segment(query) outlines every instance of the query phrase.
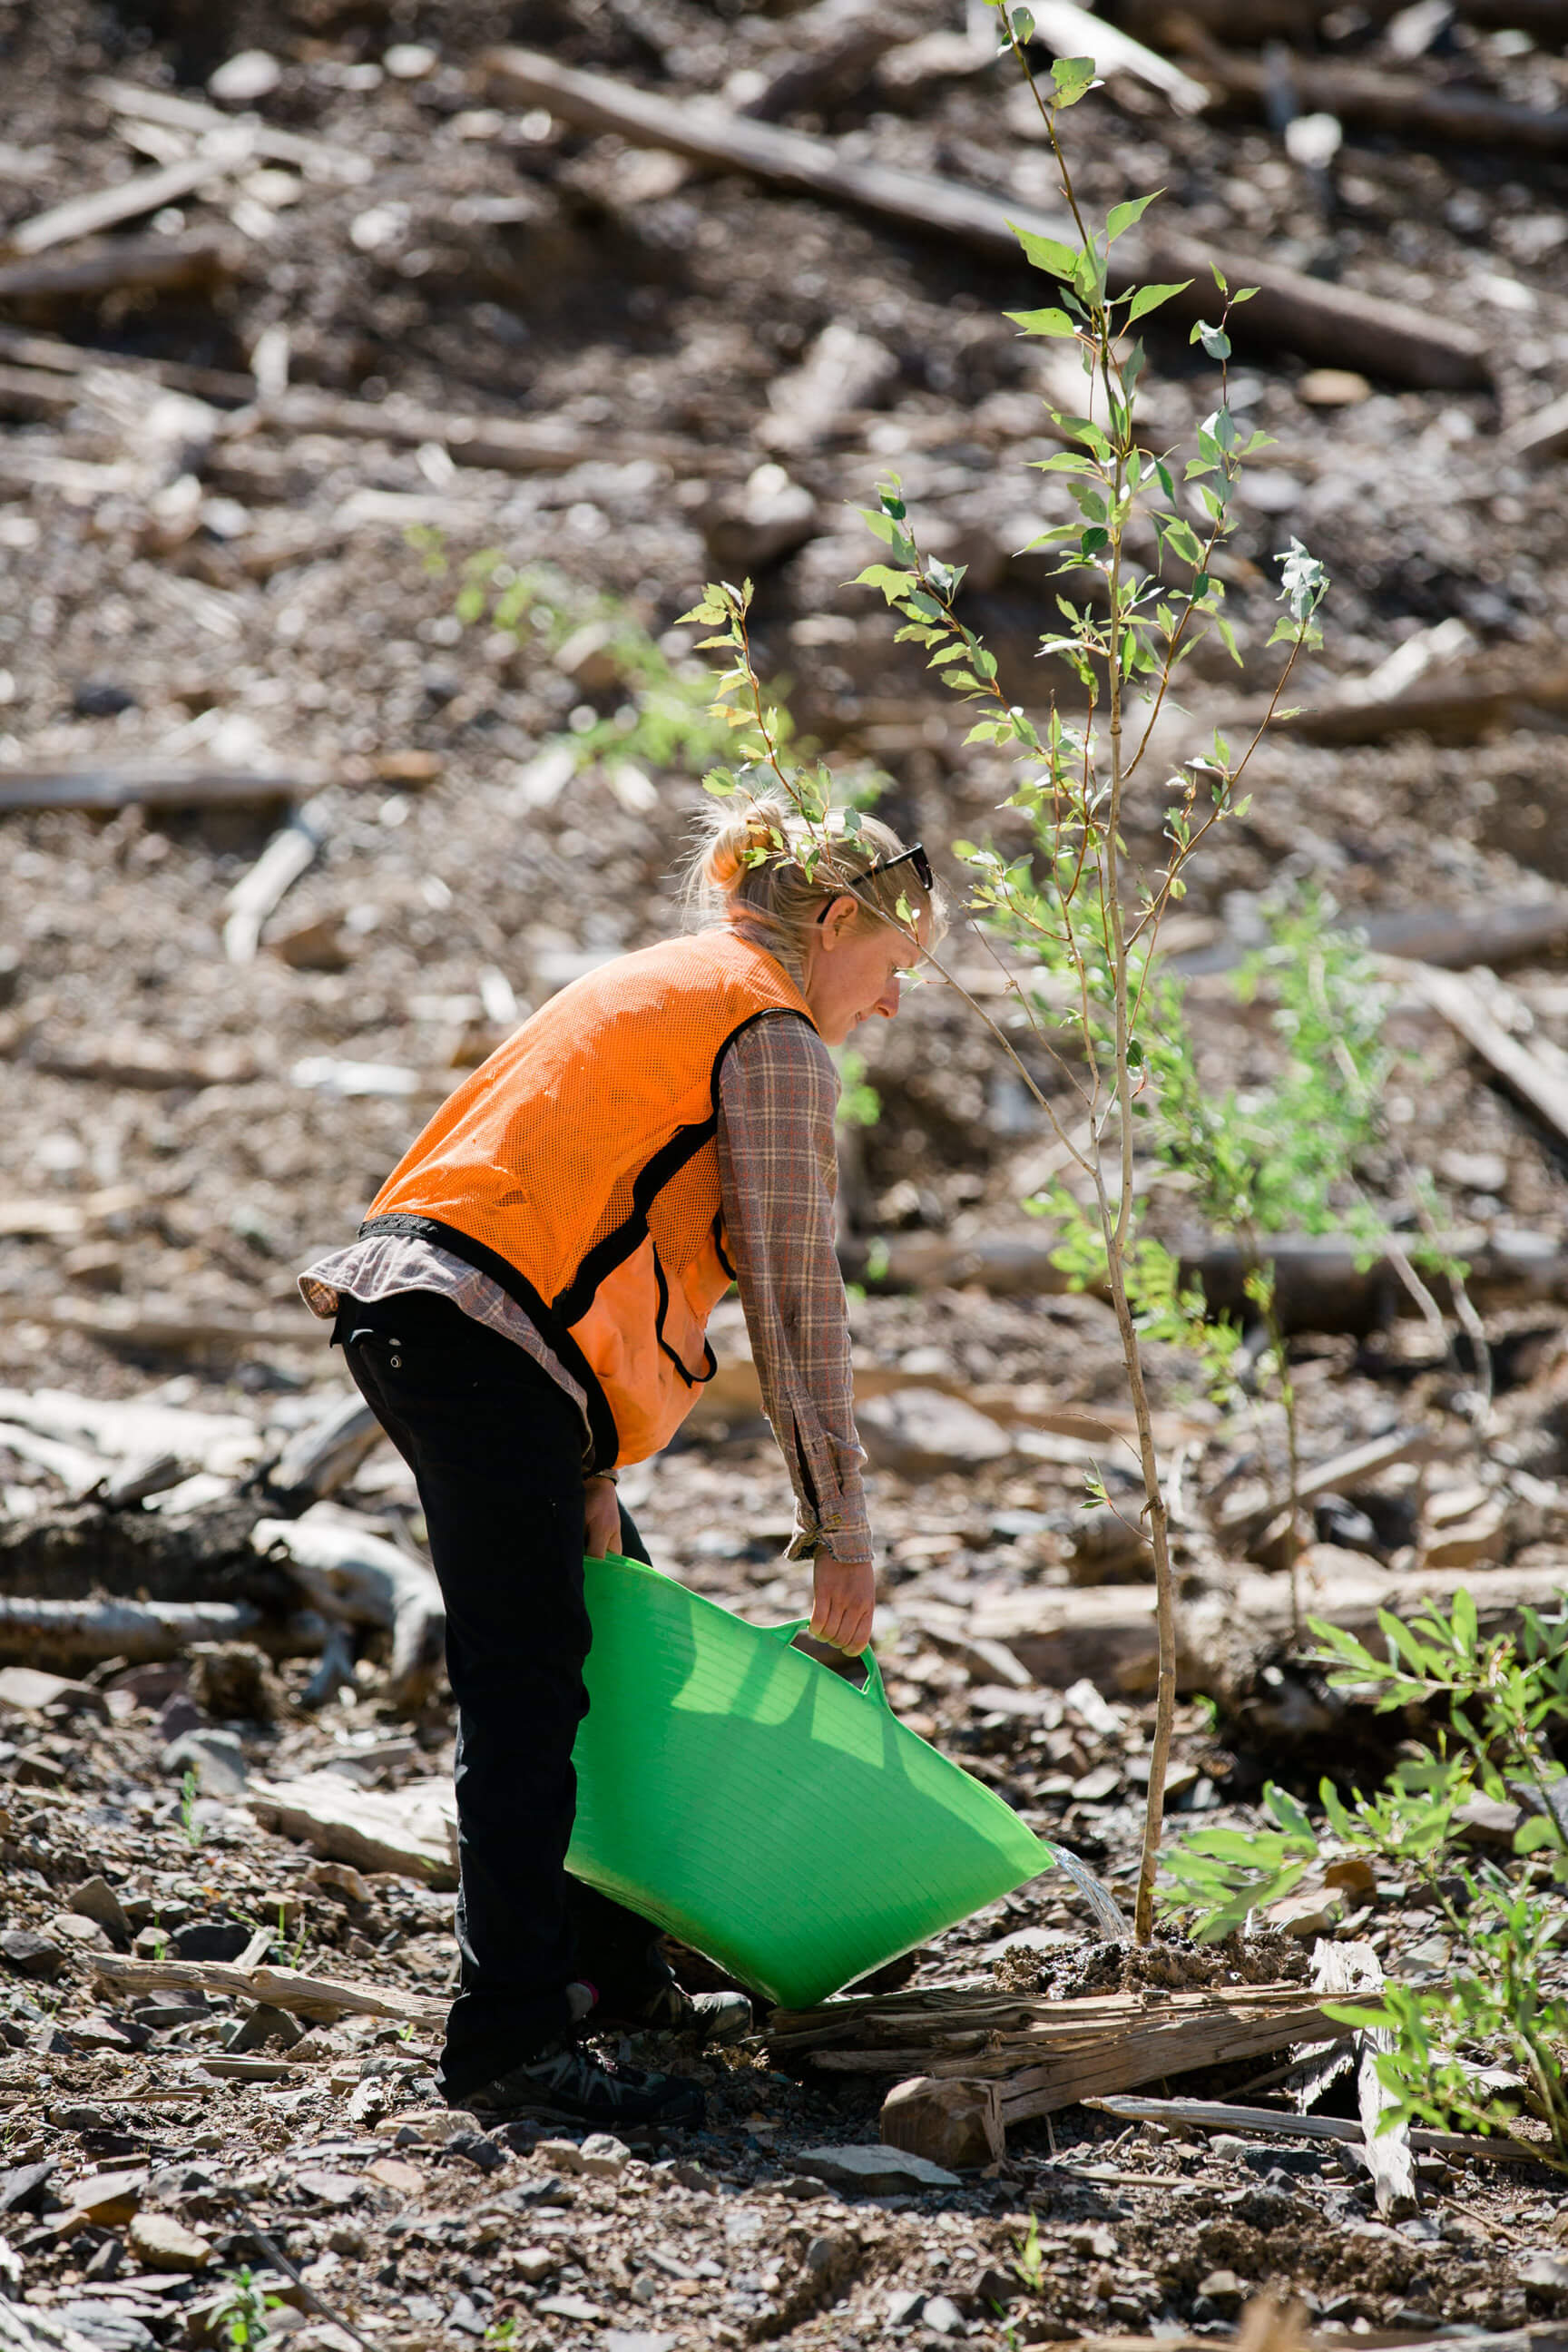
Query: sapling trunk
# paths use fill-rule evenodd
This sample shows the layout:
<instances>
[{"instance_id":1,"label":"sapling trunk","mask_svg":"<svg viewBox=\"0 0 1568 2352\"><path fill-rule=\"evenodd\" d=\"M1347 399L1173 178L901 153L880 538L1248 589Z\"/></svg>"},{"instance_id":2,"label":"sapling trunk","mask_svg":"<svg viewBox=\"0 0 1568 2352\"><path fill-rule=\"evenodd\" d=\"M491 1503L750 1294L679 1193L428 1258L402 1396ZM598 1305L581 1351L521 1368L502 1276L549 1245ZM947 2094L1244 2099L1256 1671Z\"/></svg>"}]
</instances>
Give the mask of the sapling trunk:
<instances>
[{"instance_id":1,"label":"sapling trunk","mask_svg":"<svg viewBox=\"0 0 1568 2352\"><path fill-rule=\"evenodd\" d=\"M1270 639L1289 646L1265 717L1237 761L1217 735L1211 756L1182 763L1171 780L1163 871L1149 881L1124 872L1123 803L1179 664L1204 629L1213 625L1239 661L1214 565L1245 449L1226 402L1228 312L1247 293L1220 287L1221 322L1194 331L1221 365L1221 404L1203 426L1180 493L1166 461L1138 446L1131 402L1143 355L1128 329L1184 288L1153 286L1111 299L1106 291L1109 246L1141 216L1151 196L1114 207L1100 233L1085 224L1057 134L1057 115L1094 86L1089 60L1058 59L1048 99L1036 84L1024 52L1033 24L1022 7L1004 18L1005 36L1041 110L1079 247L1021 232L1026 257L1057 280L1062 307L1014 316L1026 332L1072 341L1107 423L1051 412L1067 448L1043 464L1079 509L1080 521L1048 529L1036 544L1060 550L1059 575L1098 574L1105 587L1106 613L1063 604L1067 632L1042 638L1042 650L1074 670L1088 707L1080 721L1066 724L1054 706L1041 729L1001 690L996 661L954 611L963 570L920 554L897 482L884 487L866 520L891 553L861 574L905 620L899 637L921 643L939 680L986 710L968 740L1007 744L1026 772L1011 799L1032 821L1033 858L1007 864L994 849L957 846L975 876L972 909L1067 987L1078 1066L1056 1044L1061 1004L1010 974L1013 1006L1065 1080L1076 1114L1069 1128L1000 1022L960 989L1045 1115L1092 1198L1096 1263L1076 1270L1103 1286L1114 1310L1134 1420L1143 1525L1155 1563L1159 1686L1133 1932L1149 1941L1176 1685L1176 1632L1168 1519L1139 1333L1148 1311L1146 1263L1156 1260L1173 1336L1190 1337L1197 1308L1177 1294L1175 1261L1139 1232L1135 1123L1148 1082L1149 970L1163 915L1184 893L1184 866L1215 825L1247 811L1235 788L1275 711L1300 650L1318 639L1313 616L1326 584L1321 569L1296 541L1282 561L1289 613ZM719 630L704 643L728 655L713 710L742 733L735 762L704 780L714 793L784 791L801 825L800 857L831 888L839 877L834 848L859 827L853 807L832 818L833 775L785 761L750 647L750 585L710 584L689 618ZM1140 570L1128 536L1135 514L1154 537L1154 569ZM1118 1186L1113 1201L1100 1154L1116 1121ZM1136 687L1143 707L1128 742L1129 692ZM1207 520L1200 532L1184 511L1190 501ZM1183 588L1166 586L1169 572L1189 575Z\"/></svg>"}]
</instances>

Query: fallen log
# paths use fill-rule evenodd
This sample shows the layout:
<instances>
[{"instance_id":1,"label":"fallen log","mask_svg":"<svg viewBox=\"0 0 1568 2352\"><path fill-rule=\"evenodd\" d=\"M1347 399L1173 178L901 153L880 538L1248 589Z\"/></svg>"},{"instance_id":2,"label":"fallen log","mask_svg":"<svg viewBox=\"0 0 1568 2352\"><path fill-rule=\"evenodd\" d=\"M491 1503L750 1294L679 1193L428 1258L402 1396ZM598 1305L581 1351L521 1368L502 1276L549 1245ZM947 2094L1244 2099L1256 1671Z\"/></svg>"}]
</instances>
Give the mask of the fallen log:
<instances>
[{"instance_id":1,"label":"fallen log","mask_svg":"<svg viewBox=\"0 0 1568 2352\"><path fill-rule=\"evenodd\" d=\"M382 1441L384 1432L357 1391L335 1402L320 1420L295 1433L266 1475L267 1491L281 1510L299 1517L311 1504L328 1498L348 1481L370 1452Z\"/></svg>"},{"instance_id":2,"label":"fallen log","mask_svg":"<svg viewBox=\"0 0 1568 2352\"><path fill-rule=\"evenodd\" d=\"M907 2075L914 2053L926 2078L996 2084L1002 2126L1055 2113L1089 2096L1267 2053L1321 2035L1328 2025L1321 1995L1296 1986L1278 1985L1171 1992L1149 2007L1141 1992L1057 2001L957 1989L837 2000L807 2011L774 2011L766 2028L769 2053L774 2064L854 2075Z\"/></svg>"},{"instance_id":3,"label":"fallen log","mask_svg":"<svg viewBox=\"0 0 1568 2352\"><path fill-rule=\"evenodd\" d=\"M157 1350L183 1351L210 1346L241 1350L266 1346L308 1346L321 1343L321 1329L301 1306L299 1313L286 1316L195 1307L185 1309L161 1302L143 1305L26 1297L15 1294L0 1294L0 1324L25 1322L80 1332L106 1344Z\"/></svg>"},{"instance_id":4,"label":"fallen log","mask_svg":"<svg viewBox=\"0 0 1568 2352\"><path fill-rule=\"evenodd\" d=\"M1273 1235L1257 1255L1227 1242L1194 1244L1182 1254L1182 1279L1201 1284L1211 1311L1251 1316L1245 1283L1261 1258L1275 1267L1279 1314L1286 1330L1370 1332L1415 1310L1390 1261L1374 1257L1369 1264L1358 1244L1339 1235ZM847 1278L885 1290L979 1285L1000 1296L1059 1296L1073 1286L1054 1259L1056 1241L1033 1235L973 1235L957 1241L942 1234L893 1234L881 1243L858 1238L841 1248L840 1262ZM1553 1235L1503 1232L1444 1235L1439 1245L1468 1264L1467 1287L1479 1307L1490 1307L1568 1297L1568 1255ZM1431 1286L1441 1301L1447 1295L1444 1283L1436 1277Z\"/></svg>"},{"instance_id":5,"label":"fallen log","mask_svg":"<svg viewBox=\"0 0 1568 2352\"><path fill-rule=\"evenodd\" d=\"M448 2004L405 1992L395 1987L378 1989L311 1975L290 1968L202 1961L154 1960L95 1953L91 1960L97 1978L124 1998L162 1990L201 1990L250 1999L310 2020L328 2022L343 2016L364 2016L434 2029L443 2023Z\"/></svg>"},{"instance_id":6,"label":"fallen log","mask_svg":"<svg viewBox=\"0 0 1568 2352\"><path fill-rule=\"evenodd\" d=\"M62 258L0 260L0 299L83 301L114 292L162 293L214 287L239 271L239 251L231 238L205 232L181 236L110 239L86 254Z\"/></svg>"},{"instance_id":7,"label":"fallen log","mask_svg":"<svg viewBox=\"0 0 1568 2352\"><path fill-rule=\"evenodd\" d=\"M1412 976L1416 990L1482 1059L1510 1091L1540 1117L1562 1140L1568 1141L1568 1076L1504 1028L1475 983L1459 973L1419 967Z\"/></svg>"},{"instance_id":8,"label":"fallen log","mask_svg":"<svg viewBox=\"0 0 1568 2352\"><path fill-rule=\"evenodd\" d=\"M177 1052L155 1035L131 1035L124 1038L52 1045L34 1040L26 1055L31 1067L46 1074L100 1084L150 1091L197 1090L210 1086L248 1084L261 1074L252 1055L220 1047L205 1053Z\"/></svg>"},{"instance_id":9,"label":"fallen log","mask_svg":"<svg viewBox=\"0 0 1568 2352\"><path fill-rule=\"evenodd\" d=\"M1518 668L1511 677L1492 661L1471 675L1417 684L1384 698L1355 697L1275 719L1272 724L1284 733L1329 747L1376 741L1399 733L1420 732L1447 743L1471 741L1498 729L1510 727L1532 711L1559 715L1568 710L1568 668Z\"/></svg>"},{"instance_id":10,"label":"fallen log","mask_svg":"<svg viewBox=\"0 0 1568 2352\"><path fill-rule=\"evenodd\" d=\"M1324 111L1344 121L1405 136L1560 153L1568 146L1568 110L1516 104L1478 91L1436 86L1416 77L1296 55L1289 57L1287 71L1300 112ZM1267 113L1279 77L1267 61L1205 46L1194 66L1203 81L1226 99Z\"/></svg>"},{"instance_id":11,"label":"fallen log","mask_svg":"<svg viewBox=\"0 0 1568 2352\"><path fill-rule=\"evenodd\" d=\"M121 1657L132 1664L176 1657L195 1643L262 1639L262 1613L249 1603L134 1601L117 1600L44 1600L0 1594L0 1657L17 1658L32 1665Z\"/></svg>"},{"instance_id":12,"label":"fallen log","mask_svg":"<svg viewBox=\"0 0 1568 2352\"><path fill-rule=\"evenodd\" d=\"M1084 2101L1084 2105L1130 2121L1161 2121L1181 2127L1353 2144L1363 2140L1363 2125L1349 2118L1231 2105L1226 2102L1113 2095ZM1411 2147L1421 2152L1505 2161L1531 2161L1530 2150L1504 2138L1453 2134L1415 2126L1409 2133Z\"/></svg>"},{"instance_id":13,"label":"fallen log","mask_svg":"<svg viewBox=\"0 0 1568 2352\"><path fill-rule=\"evenodd\" d=\"M264 1825L329 1859L345 1861L366 1872L390 1871L439 1889L453 1888L458 1883L455 1796L449 1780L428 1780L397 1792L369 1791L339 1776L323 1770L285 1782L251 1781L242 1800Z\"/></svg>"},{"instance_id":14,"label":"fallen log","mask_svg":"<svg viewBox=\"0 0 1568 2352\"><path fill-rule=\"evenodd\" d=\"M208 1412L144 1401L97 1399L61 1390L23 1390L0 1388L0 1417L47 1435L89 1446L110 1462L121 1463L169 1450L194 1461L202 1468L226 1477L238 1477L257 1464L262 1449L256 1427L243 1415Z\"/></svg>"},{"instance_id":15,"label":"fallen log","mask_svg":"<svg viewBox=\"0 0 1568 2352\"><path fill-rule=\"evenodd\" d=\"M1157 1679L1153 1591L1144 1584L1116 1587L1036 1589L979 1603L967 1622L971 1635L1005 1643L1038 1683L1060 1689L1085 1676L1104 1692L1127 1698L1152 1690ZM1302 1613L1365 1638L1376 1638L1380 1609L1405 1616L1426 1601L1449 1605L1459 1590L1470 1591L1487 1630L1501 1630L1525 1608L1548 1609L1568 1587L1568 1564L1526 1569L1447 1569L1395 1574L1369 1560L1352 1567L1342 1564L1353 1556L1308 1545L1300 1563ZM1182 1597L1177 1607L1177 1675L1181 1691L1224 1695L1251 1662L1290 1644L1290 1602L1286 1579L1250 1570Z\"/></svg>"},{"instance_id":16,"label":"fallen log","mask_svg":"<svg viewBox=\"0 0 1568 2352\"><path fill-rule=\"evenodd\" d=\"M47 810L111 812L133 805L159 809L253 806L306 796L324 781L319 771L298 769L273 772L195 767L184 769L165 763L139 761L107 767L101 764L67 768L24 768L0 770L0 813Z\"/></svg>"},{"instance_id":17,"label":"fallen log","mask_svg":"<svg viewBox=\"0 0 1568 2352\"><path fill-rule=\"evenodd\" d=\"M963 184L847 156L836 142L747 120L710 103L676 100L563 66L542 54L513 47L486 51L479 68L490 88L515 102L542 106L581 129L605 132L882 215L1010 259L1018 257L1017 227L1059 239L1072 235L1067 217L1012 203ZM1378 376L1429 387L1480 387L1490 381L1486 343L1468 329L1433 320L1428 313L1321 282L1172 233L1142 239L1130 234L1113 250L1110 285L1115 294L1148 279L1193 281L1191 297L1172 301L1173 315L1190 315L1213 302L1213 267L1258 288L1256 297L1234 316L1233 333Z\"/></svg>"},{"instance_id":18,"label":"fallen log","mask_svg":"<svg viewBox=\"0 0 1568 2352\"><path fill-rule=\"evenodd\" d=\"M260 399L229 423L229 435L237 438L265 430L389 443L402 448L437 444L458 464L517 474L564 472L586 463L665 462L683 473L740 471L742 459L729 448L646 434L622 436L577 432L552 422L537 422L503 415L470 415L423 409L399 399L382 404L360 401L298 386Z\"/></svg>"},{"instance_id":19,"label":"fallen log","mask_svg":"<svg viewBox=\"0 0 1568 2352\"><path fill-rule=\"evenodd\" d=\"M1374 953L1451 971L1483 965L1495 970L1509 963L1531 960L1568 942L1568 895L1480 905L1468 908L1404 908L1352 921L1346 927ZM1250 950L1229 937L1222 936L1172 956L1167 969L1184 980L1234 970Z\"/></svg>"},{"instance_id":20,"label":"fallen log","mask_svg":"<svg viewBox=\"0 0 1568 2352\"><path fill-rule=\"evenodd\" d=\"M1356 1489L1396 1465L1428 1458L1441 1449L1435 1433L1425 1430L1397 1432L1348 1450L1314 1465L1303 1465L1298 1484L1296 1500L1303 1505L1328 1492ZM1229 1542L1243 1543L1268 1533L1277 1506L1240 1496L1222 1506L1215 1519L1215 1532Z\"/></svg>"},{"instance_id":21,"label":"fallen log","mask_svg":"<svg viewBox=\"0 0 1568 2352\"><path fill-rule=\"evenodd\" d=\"M282 1558L303 1594L326 1616L354 1624L366 1624L392 1632L392 1654L387 1696L398 1706L416 1709L430 1694L444 1662L445 1607L433 1571L329 1503L321 1501L296 1519L259 1519L250 1540L262 1557Z\"/></svg>"}]
</instances>

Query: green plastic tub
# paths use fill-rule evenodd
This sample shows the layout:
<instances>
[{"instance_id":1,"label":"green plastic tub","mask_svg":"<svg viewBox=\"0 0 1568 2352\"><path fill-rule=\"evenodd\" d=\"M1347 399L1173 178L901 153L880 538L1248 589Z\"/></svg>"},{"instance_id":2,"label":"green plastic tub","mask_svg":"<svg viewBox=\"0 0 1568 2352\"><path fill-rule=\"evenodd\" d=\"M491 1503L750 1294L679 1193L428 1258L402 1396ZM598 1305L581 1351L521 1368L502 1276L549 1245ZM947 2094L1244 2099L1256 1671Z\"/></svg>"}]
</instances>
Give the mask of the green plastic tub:
<instances>
[{"instance_id":1,"label":"green plastic tub","mask_svg":"<svg viewBox=\"0 0 1568 2352\"><path fill-rule=\"evenodd\" d=\"M991 1791L896 1720L873 1658L863 1690L788 1645L804 1622L757 1629L652 1569L614 1556L584 1563L593 1644L585 1672L591 1704L574 1747L579 1801L568 1868L710 1958L776 2005L807 2007L1049 1868L1059 1859Z\"/></svg>"}]
</instances>

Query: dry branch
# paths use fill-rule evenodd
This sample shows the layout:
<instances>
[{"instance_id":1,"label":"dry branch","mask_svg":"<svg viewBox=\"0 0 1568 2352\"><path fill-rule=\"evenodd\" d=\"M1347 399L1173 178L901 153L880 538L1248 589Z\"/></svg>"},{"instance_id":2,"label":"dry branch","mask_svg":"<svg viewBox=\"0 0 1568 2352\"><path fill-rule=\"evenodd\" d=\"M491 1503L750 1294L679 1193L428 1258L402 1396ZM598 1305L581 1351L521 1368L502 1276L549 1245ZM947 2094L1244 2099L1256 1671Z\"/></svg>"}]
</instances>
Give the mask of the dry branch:
<instances>
[{"instance_id":1,"label":"dry branch","mask_svg":"<svg viewBox=\"0 0 1568 2352\"><path fill-rule=\"evenodd\" d=\"M156 1960L94 1954L93 1968L100 1979L125 1997L154 1991L195 1990L247 1998L310 2020L330 2021L346 2015L372 2017L434 2028L444 2021L447 2005L391 1988L380 1990L313 1976L290 1968L200 1961Z\"/></svg>"},{"instance_id":2,"label":"dry branch","mask_svg":"<svg viewBox=\"0 0 1568 2352\"><path fill-rule=\"evenodd\" d=\"M835 142L751 121L710 104L675 100L557 64L548 57L515 47L487 51L480 65L492 89L515 102L542 106L581 129L615 133L633 144L656 146L710 166L734 170L1016 259L1019 251L1014 225L1060 239L1069 229L1065 216L1014 204L963 184L847 156ZM1259 290L1236 319L1234 331L1261 342L1279 342L1309 357L1426 387L1483 386L1489 379L1486 346L1479 336L1415 310L1330 285L1247 257L1220 255L1190 237L1163 234L1141 243L1130 235L1116 247L1110 286L1116 293L1145 279L1194 280L1192 302L1212 306L1214 263Z\"/></svg>"},{"instance_id":3,"label":"dry branch","mask_svg":"<svg viewBox=\"0 0 1568 2352\"><path fill-rule=\"evenodd\" d=\"M293 165L315 178L359 184L371 177L374 167L368 157L328 142L290 131L249 115L240 120L203 100L103 76L88 81L86 92L118 114L199 136L229 133L242 126L256 154Z\"/></svg>"},{"instance_id":4,"label":"dry branch","mask_svg":"<svg viewBox=\"0 0 1568 2352\"><path fill-rule=\"evenodd\" d=\"M1272 2137L1360 2144L1364 2134L1362 2123L1346 2118L1233 2105L1218 2101L1137 2098L1116 2095L1084 2103L1123 2119L1163 2121L1185 2128L1265 2134ZM1447 2133L1416 2126L1410 2130L1411 2146L1420 2151L1454 2156L1487 2158L1499 2161L1529 2161L1518 2144L1506 2139Z\"/></svg>"},{"instance_id":5,"label":"dry branch","mask_svg":"<svg viewBox=\"0 0 1568 2352\"><path fill-rule=\"evenodd\" d=\"M388 1695L395 1705L417 1707L430 1693L443 1663L446 1619L439 1589L432 1570L329 1503L320 1503L298 1519L266 1518L258 1522L251 1539L260 1554L281 1554L303 1594L326 1615L341 1621L391 1630L392 1652Z\"/></svg>"},{"instance_id":6,"label":"dry branch","mask_svg":"<svg viewBox=\"0 0 1568 2352\"><path fill-rule=\"evenodd\" d=\"M308 870L321 850L325 830L323 803L318 799L297 810L227 894L223 938L226 955L231 963L254 961L264 923L293 885Z\"/></svg>"},{"instance_id":7,"label":"dry branch","mask_svg":"<svg viewBox=\"0 0 1568 2352\"><path fill-rule=\"evenodd\" d=\"M1342 121L1421 140L1431 138L1558 152L1568 147L1568 110L1542 109L1508 102L1480 92L1432 85L1414 76L1294 56L1288 62L1289 81L1300 110L1329 112ZM1206 47L1194 67L1204 81L1227 97L1267 110L1279 78L1270 63Z\"/></svg>"},{"instance_id":8,"label":"dry branch","mask_svg":"<svg viewBox=\"0 0 1568 2352\"><path fill-rule=\"evenodd\" d=\"M74 197L18 225L0 241L0 249L27 259L55 246L76 241L131 219L143 217L178 202L250 162L252 144L242 127L229 122L221 146L216 138L210 150L86 194Z\"/></svg>"},{"instance_id":9,"label":"dry branch","mask_svg":"<svg viewBox=\"0 0 1568 2352\"><path fill-rule=\"evenodd\" d=\"M205 232L179 236L107 240L88 253L68 258L0 260L0 299L79 301L119 291L165 292L215 286L238 271L238 251L233 238Z\"/></svg>"},{"instance_id":10,"label":"dry branch","mask_svg":"<svg viewBox=\"0 0 1568 2352\"><path fill-rule=\"evenodd\" d=\"M1551 1066L1540 1054L1504 1029L1474 983L1458 973L1419 967L1413 978L1419 992L1510 1088L1544 1120L1563 1140L1568 1141L1568 1077Z\"/></svg>"},{"instance_id":11,"label":"dry branch","mask_svg":"<svg viewBox=\"0 0 1568 2352\"><path fill-rule=\"evenodd\" d=\"M384 404L363 402L300 386L259 400L230 423L231 439L261 430L333 436L358 441L381 441L406 448L439 444L457 463L522 475L567 471L582 464L649 459L665 461L684 473L738 470L738 461L731 451L666 436L584 433L550 422L534 422L504 415L470 415L423 409L398 398Z\"/></svg>"}]
</instances>

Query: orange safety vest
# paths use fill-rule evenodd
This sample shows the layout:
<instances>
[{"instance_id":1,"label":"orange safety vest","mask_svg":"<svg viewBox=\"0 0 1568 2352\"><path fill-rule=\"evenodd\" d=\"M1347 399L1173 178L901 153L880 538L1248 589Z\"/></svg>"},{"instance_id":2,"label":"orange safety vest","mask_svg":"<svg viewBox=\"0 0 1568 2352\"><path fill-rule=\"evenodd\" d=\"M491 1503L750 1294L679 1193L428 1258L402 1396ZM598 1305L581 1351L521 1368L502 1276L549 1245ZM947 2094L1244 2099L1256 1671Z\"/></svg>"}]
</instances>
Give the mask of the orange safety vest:
<instances>
[{"instance_id":1,"label":"orange safety vest","mask_svg":"<svg viewBox=\"0 0 1568 2352\"><path fill-rule=\"evenodd\" d=\"M403 1233L428 1240L488 1273L519 1303L586 1393L595 1466L642 1461L668 1444L717 1366L704 1337L709 1316L734 1276L724 1248L716 1138L720 1070L727 1046L755 1020L785 1011L812 1017L802 995L776 959L729 930L710 931L620 957L565 987L522 1024L440 1108L375 1196L360 1234Z\"/></svg>"}]
</instances>

